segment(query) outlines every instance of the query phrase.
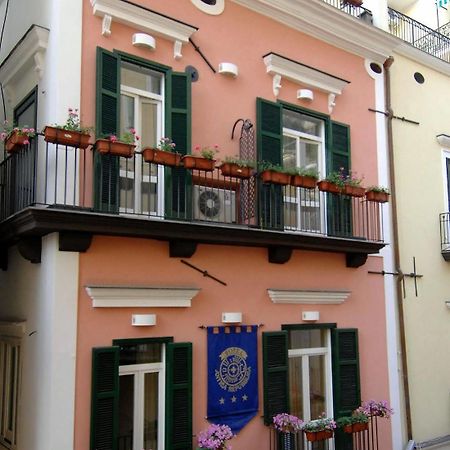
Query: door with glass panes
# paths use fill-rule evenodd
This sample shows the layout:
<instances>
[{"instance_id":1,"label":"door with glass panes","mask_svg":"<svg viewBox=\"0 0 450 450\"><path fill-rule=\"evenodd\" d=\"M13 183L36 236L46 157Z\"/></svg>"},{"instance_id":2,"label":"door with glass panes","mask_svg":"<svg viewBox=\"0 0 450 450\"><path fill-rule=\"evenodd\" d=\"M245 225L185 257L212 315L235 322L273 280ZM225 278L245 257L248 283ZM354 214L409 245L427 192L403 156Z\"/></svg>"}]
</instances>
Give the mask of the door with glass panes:
<instances>
[{"instance_id":1,"label":"door with glass panes","mask_svg":"<svg viewBox=\"0 0 450 450\"><path fill-rule=\"evenodd\" d=\"M288 169L297 167L315 171L323 174L325 165L324 124L322 120L288 109L283 109L283 166ZM319 206L319 194L317 189L306 189L298 187L288 186L284 188L284 223L286 229L316 232L325 232L325 217Z\"/></svg>"},{"instance_id":2,"label":"door with glass panes","mask_svg":"<svg viewBox=\"0 0 450 450\"><path fill-rule=\"evenodd\" d=\"M294 329L289 331L289 348L288 352L289 364L290 406L290 412L306 421L319 418L324 412L327 417L333 417L332 388L331 335L328 329ZM334 450L333 439L315 442L314 447L302 436L298 450Z\"/></svg>"},{"instance_id":3,"label":"door with glass panes","mask_svg":"<svg viewBox=\"0 0 450 450\"><path fill-rule=\"evenodd\" d=\"M123 61L121 68L120 134L135 128L137 135L141 138L137 142L135 158L120 158L120 211L124 213L149 215L163 217L163 167L144 162L142 156L139 151L146 147L156 147L164 132L164 79L161 73L129 63Z\"/></svg>"}]
</instances>

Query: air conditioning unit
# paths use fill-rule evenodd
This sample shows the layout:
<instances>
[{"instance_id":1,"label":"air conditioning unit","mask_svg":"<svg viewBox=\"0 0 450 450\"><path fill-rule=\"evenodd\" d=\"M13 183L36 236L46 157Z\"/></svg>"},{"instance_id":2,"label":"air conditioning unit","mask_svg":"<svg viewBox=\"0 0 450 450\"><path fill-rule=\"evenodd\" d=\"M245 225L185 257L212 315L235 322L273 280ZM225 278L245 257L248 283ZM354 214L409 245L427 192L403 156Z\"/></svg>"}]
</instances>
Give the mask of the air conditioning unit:
<instances>
[{"instance_id":1,"label":"air conditioning unit","mask_svg":"<svg viewBox=\"0 0 450 450\"><path fill-rule=\"evenodd\" d=\"M201 186L195 185L193 192L193 200L194 204L193 213L194 219L199 220L229 223L234 223L236 220L236 213L235 192L232 190L228 190L217 188Z\"/></svg>"}]
</instances>

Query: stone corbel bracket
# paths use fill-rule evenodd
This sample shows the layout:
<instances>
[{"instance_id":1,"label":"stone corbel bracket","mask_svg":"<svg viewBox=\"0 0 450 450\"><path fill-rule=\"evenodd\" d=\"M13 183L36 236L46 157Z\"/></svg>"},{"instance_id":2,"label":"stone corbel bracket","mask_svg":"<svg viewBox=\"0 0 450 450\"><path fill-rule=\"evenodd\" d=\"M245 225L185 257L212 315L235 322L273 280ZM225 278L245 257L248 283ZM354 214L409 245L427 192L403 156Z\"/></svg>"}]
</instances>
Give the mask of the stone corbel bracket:
<instances>
[{"instance_id":1,"label":"stone corbel bracket","mask_svg":"<svg viewBox=\"0 0 450 450\"><path fill-rule=\"evenodd\" d=\"M154 36L158 36L173 42L174 46L174 58L179 60L182 56L182 45L189 42L189 38L198 30L198 28L180 21L161 15L142 6L126 2L117 2L117 0L90 0L93 10L94 15L102 18L102 35L107 37L111 35L112 22L120 23L130 27L134 30Z\"/></svg>"}]
</instances>

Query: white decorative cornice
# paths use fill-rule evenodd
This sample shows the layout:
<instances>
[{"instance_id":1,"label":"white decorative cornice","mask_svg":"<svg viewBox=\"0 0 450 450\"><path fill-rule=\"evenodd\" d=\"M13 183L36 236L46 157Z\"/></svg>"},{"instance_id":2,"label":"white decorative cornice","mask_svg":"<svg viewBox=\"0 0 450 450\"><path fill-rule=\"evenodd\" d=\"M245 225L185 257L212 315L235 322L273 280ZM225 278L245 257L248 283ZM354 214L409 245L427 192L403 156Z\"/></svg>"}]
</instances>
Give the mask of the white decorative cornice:
<instances>
[{"instance_id":1,"label":"white decorative cornice","mask_svg":"<svg viewBox=\"0 0 450 450\"><path fill-rule=\"evenodd\" d=\"M292 290L268 289L268 293L273 303L278 304L341 304L348 299L352 291L340 291L318 290Z\"/></svg>"},{"instance_id":2,"label":"white decorative cornice","mask_svg":"<svg viewBox=\"0 0 450 450\"><path fill-rule=\"evenodd\" d=\"M110 21L124 24L131 27L135 30L163 37L174 42L182 42L187 43L192 35L198 28L182 22L157 13L133 3L123 2L119 0L90 0L93 8L93 14L104 19L102 27L103 34L107 36L111 33L110 27L111 27Z\"/></svg>"},{"instance_id":3,"label":"white decorative cornice","mask_svg":"<svg viewBox=\"0 0 450 450\"><path fill-rule=\"evenodd\" d=\"M269 53L263 57L267 73L275 76L278 75L303 86L315 89L331 94L341 94L343 89L349 82L340 78L282 56L275 53ZM280 79L277 78L278 84L280 83Z\"/></svg>"},{"instance_id":4,"label":"white decorative cornice","mask_svg":"<svg viewBox=\"0 0 450 450\"><path fill-rule=\"evenodd\" d=\"M450 136L445 134L441 134L436 136L438 143L443 147L450 148Z\"/></svg>"},{"instance_id":5,"label":"white decorative cornice","mask_svg":"<svg viewBox=\"0 0 450 450\"><path fill-rule=\"evenodd\" d=\"M35 73L35 81L36 85L42 77L44 69L45 58L45 54L47 47L49 34L49 30L39 26L33 25L5 59L0 66L0 81L4 88L13 90L13 87L23 74L31 70Z\"/></svg>"},{"instance_id":6,"label":"white decorative cornice","mask_svg":"<svg viewBox=\"0 0 450 450\"><path fill-rule=\"evenodd\" d=\"M140 287L118 286L86 286L86 291L92 300L93 307L187 307L191 307L191 302L201 289L185 287Z\"/></svg>"}]
</instances>

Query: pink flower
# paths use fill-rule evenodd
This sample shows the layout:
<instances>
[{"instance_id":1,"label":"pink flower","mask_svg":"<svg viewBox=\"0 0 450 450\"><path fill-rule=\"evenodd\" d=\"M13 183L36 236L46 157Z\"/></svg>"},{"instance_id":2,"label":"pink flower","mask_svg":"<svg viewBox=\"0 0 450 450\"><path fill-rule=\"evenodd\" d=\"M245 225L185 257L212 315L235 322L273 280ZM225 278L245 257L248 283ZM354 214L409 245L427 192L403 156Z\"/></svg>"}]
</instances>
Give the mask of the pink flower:
<instances>
[{"instance_id":1,"label":"pink flower","mask_svg":"<svg viewBox=\"0 0 450 450\"><path fill-rule=\"evenodd\" d=\"M112 135L111 135L109 139L110 139L111 142L116 142L118 140L117 137L118 136Z\"/></svg>"},{"instance_id":2,"label":"pink flower","mask_svg":"<svg viewBox=\"0 0 450 450\"><path fill-rule=\"evenodd\" d=\"M214 148L217 149L219 148L219 145L218 144L214 144Z\"/></svg>"},{"instance_id":3,"label":"pink flower","mask_svg":"<svg viewBox=\"0 0 450 450\"><path fill-rule=\"evenodd\" d=\"M6 138L7 136L7 133L3 132L0 134L0 138L3 142Z\"/></svg>"},{"instance_id":4,"label":"pink flower","mask_svg":"<svg viewBox=\"0 0 450 450\"><path fill-rule=\"evenodd\" d=\"M25 139L23 142L24 145L29 145L30 143L28 139Z\"/></svg>"},{"instance_id":5,"label":"pink flower","mask_svg":"<svg viewBox=\"0 0 450 450\"><path fill-rule=\"evenodd\" d=\"M199 146L201 145L196 145L194 148L194 150L199 151L201 147Z\"/></svg>"},{"instance_id":6,"label":"pink flower","mask_svg":"<svg viewBox=\"0 0 450 450\"><path fill-rule=\"evenodd\" d=\"M140 139L140 138L137 134L135 137L138 142Z\"/></svg>"},{"instance_id":7,"label":"pink flower","mask_svg":"<svg viewBox=\"0 0 450 450\"><path fill-rule=\"evenodd\" d=\"M73 109L72 108L68 108L68 112L71 113L73 112Z\"/></svg>"},{"instance_id":8,"label":"pink flower","mask_svg":"<svg viewBox=\"0 0 450 450\"><path fill-rule=\"evenodd\" d=\"M130 128L130 133L135 134L136 134L136 130L134 128Z\"/></svg>"}]
</instances>

